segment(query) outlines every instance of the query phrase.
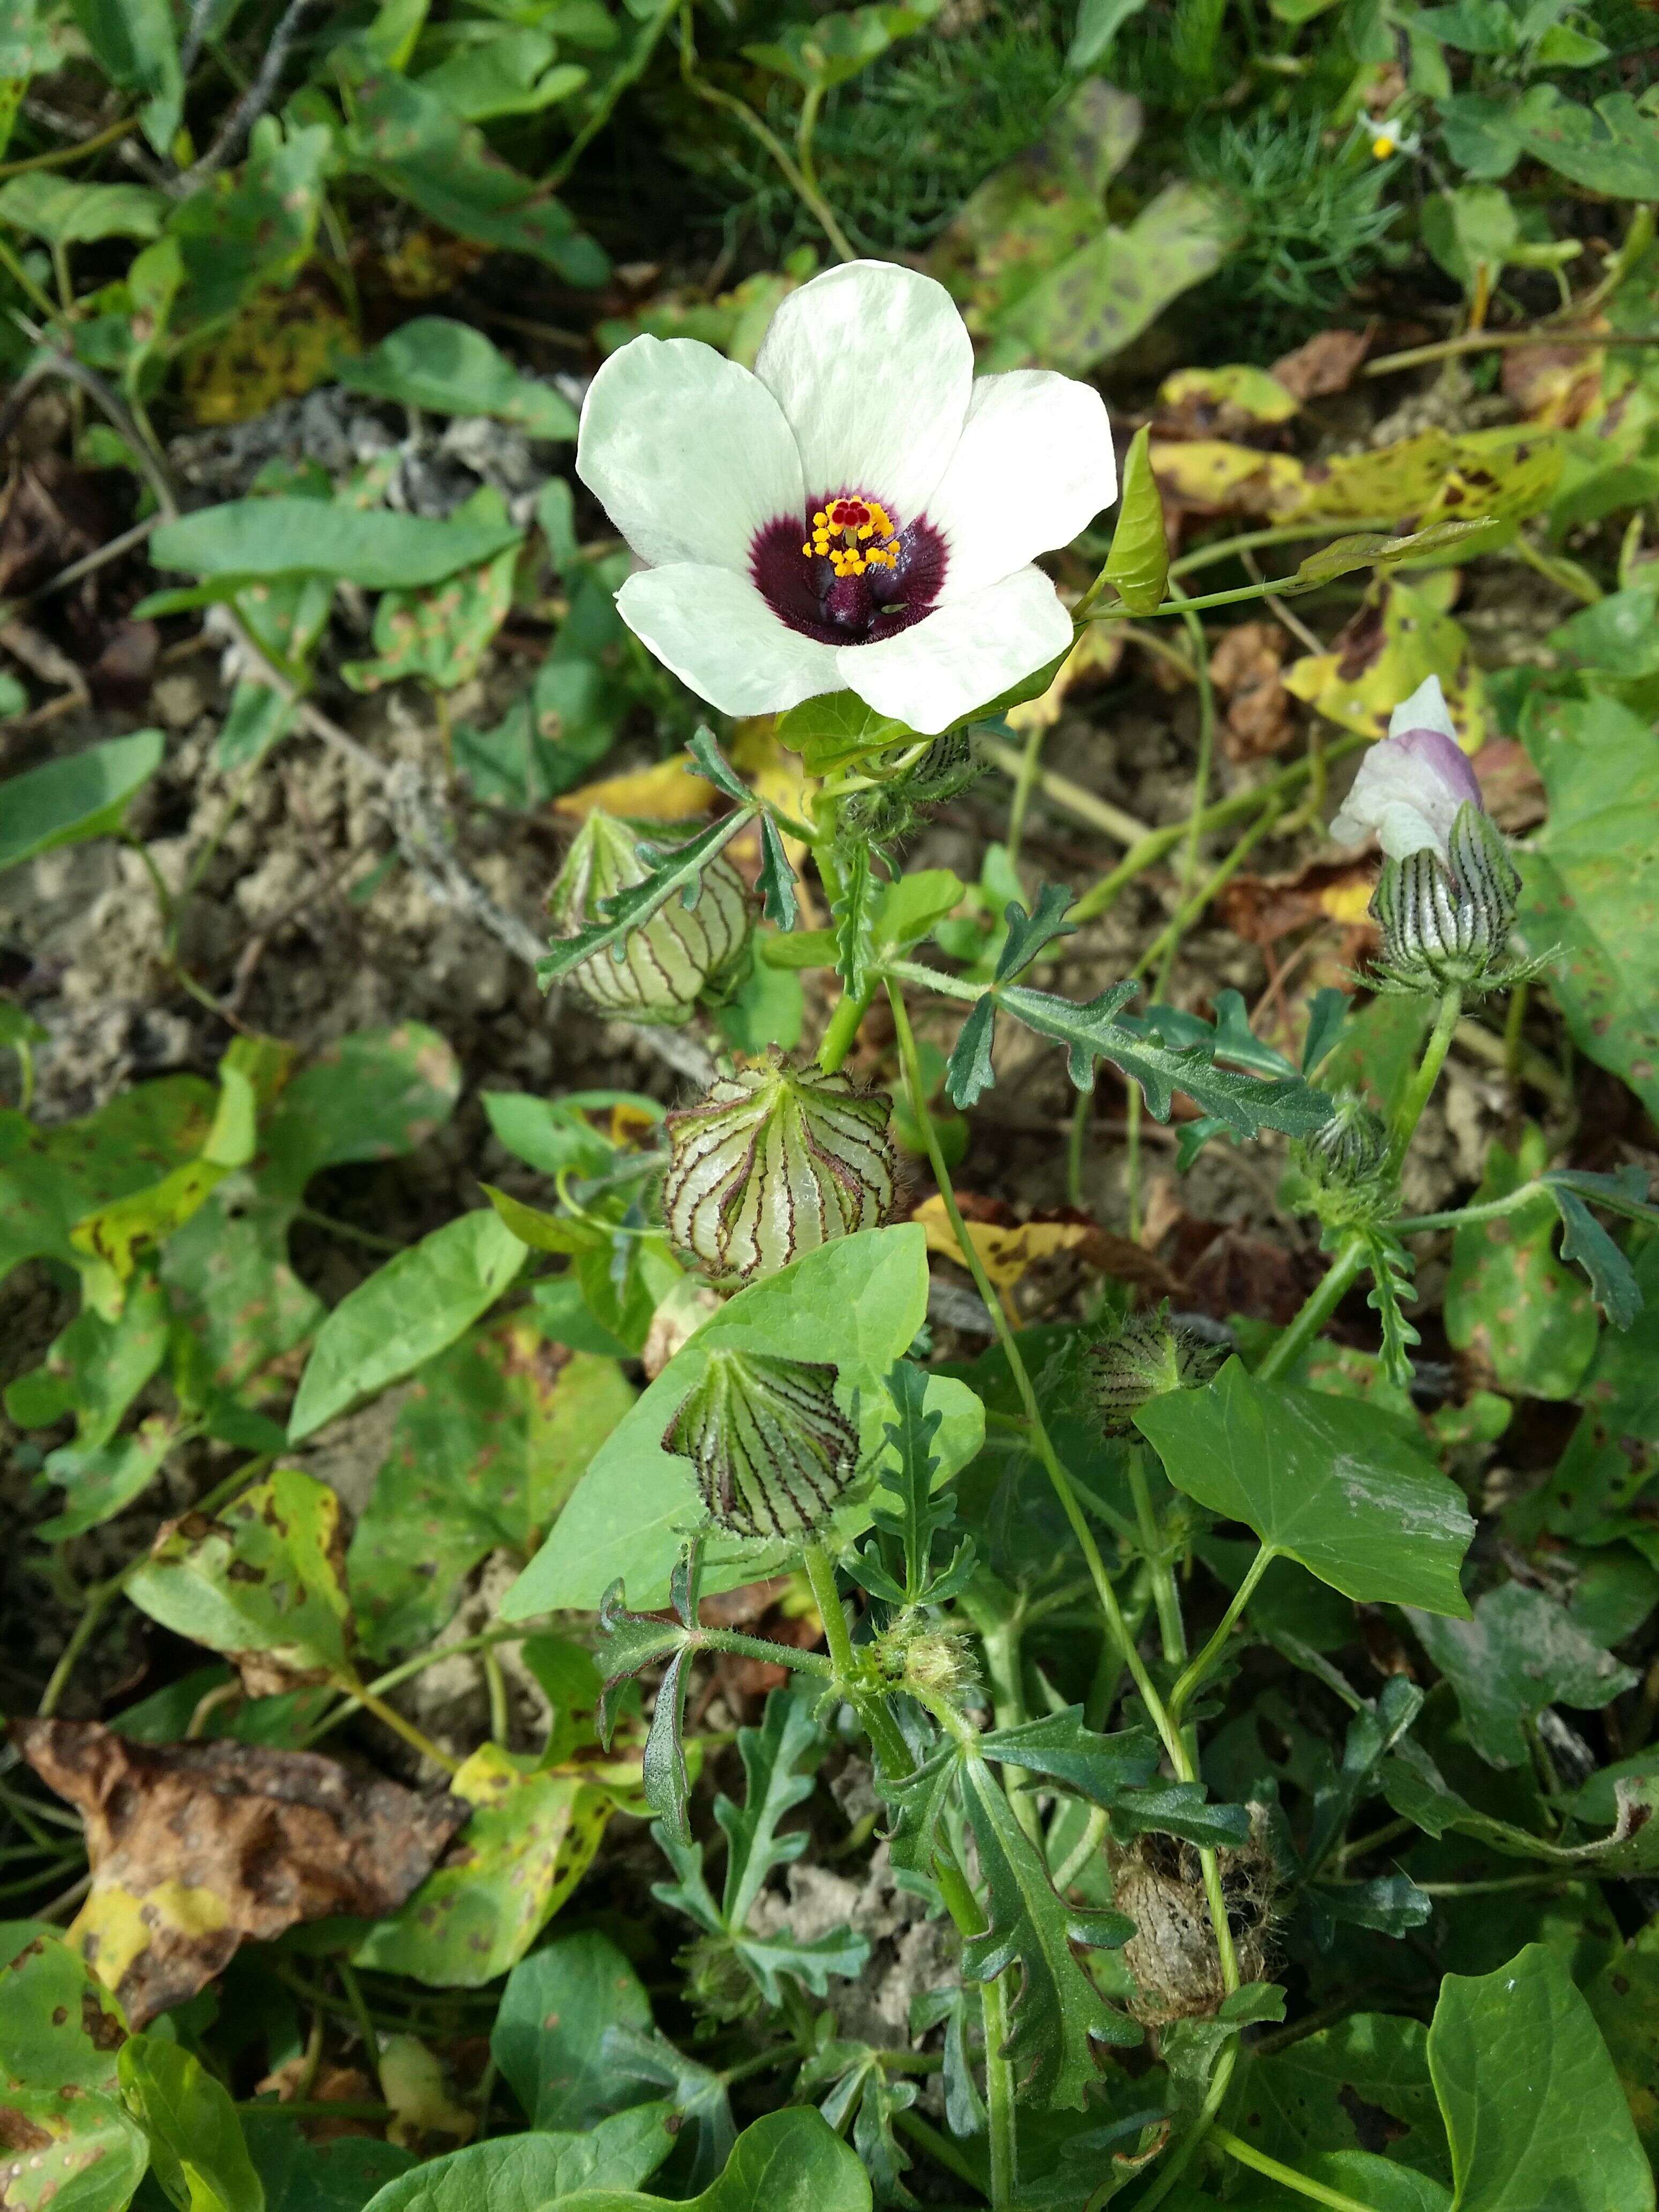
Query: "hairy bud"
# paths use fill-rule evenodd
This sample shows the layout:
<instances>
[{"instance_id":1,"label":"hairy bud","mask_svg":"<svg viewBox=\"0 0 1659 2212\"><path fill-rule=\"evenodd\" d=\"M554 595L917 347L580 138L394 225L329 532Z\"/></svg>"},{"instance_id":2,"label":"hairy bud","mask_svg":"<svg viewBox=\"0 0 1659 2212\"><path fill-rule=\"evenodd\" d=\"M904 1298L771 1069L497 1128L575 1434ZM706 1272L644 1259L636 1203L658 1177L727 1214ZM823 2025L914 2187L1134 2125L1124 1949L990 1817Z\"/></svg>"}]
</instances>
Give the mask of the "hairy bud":
<instances>
[{"instance_id":1,"label":"hairy bud","mask_svg":"<svg viewBox=\"0 0 1659 2212\"><path fill-rule=\"evenodd\" d=\"M1336 1097L1333 1115L1306 1140L1305 1149L1310 1168L1322 1180L1346 1185L1356 1185L1378 1174L1388 1158L1389 1136L1381 1119L1355 1094L1346 1092Z\"/></svg>"},{"instance_id":2,"label":"hairy bud","mask_svg":"<svg viewBox=\"0 0 1659 2212\"><path fill-rule=\"evenodd\" d=\"M711 1351L704 1374L685 1399L663 1436L663 1449L691 1460L704 1504L716 1526L729 1534L751 1538L787 1538L813 1531L826 1521L856 1473L859 1449L856 1429L835 1402L836 1369L832 1364L800 1362L721 1348Z\"/></svg>"},{"instance_id":3,"label":"hairy bud","mask_svg":"<svg viewBox=\"0 0 1659 2212\"><path fill-rule=\"evenodd\" d=\"M716 995L732 976L746 947L752 920L752 896L733 865L720 853L704 866L692 906L677 893L641 926L572 969L568 980L596 1012L646 1024L673 1024L687 1021L700 995ZM650 871L640 851L641 841L657 833L597 810L590 813L572 846L549 898L555 928L567 936L602 918L599 902L644 880Z\"/></svg>"},{"instance_id":4,"label":"hairy bud","mask_svg":"<svg viewBox=\"0 0 1659 2212\"><path fill-rule=\"evenodd\" d=\"M1167 1301L1154 1310L1130 1315L1115 1333L1096 1346L1091 1355L1097 1409L1109 1435L1128 1432L1135 1413L1154 1397L1207 1382L1224 1355L1191 1330L1170 1322Z\"/></svg>"},{"instance_id":5,"label":"hairy bud","mask_svg":"<svg viewBox=\"0 0 1659 2212\"><path fill-rule=\"evenodd\" d=\"M716 1080L702 1103L667 1115L670 1159L662 1200L672 1243L718 1281L747 1280L772 1273L830 1239L884 1223L894 1202L895 1164L888 1132L892 1102L884 1092L860 1091L845 1073L823 1074L815 1066L793 1073L776 1057Z\"/></svg>"},{"instance_id":6,"label":"hairy bud","mask_svg":"<svg viewBox=\"0 0 1659 2212\"><path fill-rule=\"evenodd\" d=\"M1505 942L1516 913L1521 884L1501 834L1480 807L1467 800L1457 809L1444 861L1429 848L1386 862L1370 906L1383 938L1377 972L1394 988L1413 991L1492 988L1517 978L1519 970L1502 966Z\"/></svg>"}]
</instances>

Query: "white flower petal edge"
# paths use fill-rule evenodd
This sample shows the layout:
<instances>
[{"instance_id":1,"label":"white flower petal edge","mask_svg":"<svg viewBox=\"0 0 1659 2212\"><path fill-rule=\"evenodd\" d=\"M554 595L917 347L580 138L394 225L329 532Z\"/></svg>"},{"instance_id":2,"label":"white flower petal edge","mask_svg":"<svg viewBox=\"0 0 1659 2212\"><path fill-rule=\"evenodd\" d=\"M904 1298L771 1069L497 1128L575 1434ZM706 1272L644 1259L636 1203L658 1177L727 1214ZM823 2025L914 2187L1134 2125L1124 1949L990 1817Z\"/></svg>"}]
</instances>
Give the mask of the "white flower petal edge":
<instances>
[{"instance_id":1,"label":"white flower petal edge","mask_svg":"<svg viewBox=\"0 0 1659 2212\"><path fill-rule=\"evenodd\" d=\"M1455 741L1456 734L1438 676L1430 675L1391 714L1388 734L1392 740L1412 730L1431 729Z\"/></svg>"},{"instance_id":2,"label":"white flower petal edge","mask_svg":"<svg viewBox=\"0 0 1659 2212\"><path fill-rule=\"evenodd\" d=\"M878 712L901 720L922 735L935 735L1062 653L1072 641L1072 622L1048 579L1035 566L1026 566L967 599L946 603L909 629L878 643L841 647L835 655L840 681Z\"/></svg>"},{"instance_id":3,"label":"white flower petal edge","mask_svg":"<svg viewBox=\"0 0 1659 2212\"><path fill-rule=\"evenodd\" d=\"M772 394L749 372L702 343L641 337L615 353L597 374L585 399L579 430L576 470L640 558L653 566L672 563L714 564L747 576L751 542L758 527L781 515L800 516L806 491L794 439Z\"/></svg>"},{"instance_id":4,"label":"white flower petal edge","mask_svg":"<svg viewBox=\"0 0 1659 2212\"><path fill-rule=\"evenodd\" d=\"M856 490L883 501L902 528L922 513L957 443L966 417L973 376L972 342L951 296L937 281L895 264L861 260L831 270L783 300L756 358L755 374L775 397L795 437L809 496Z\"/></svg>"},{"instance_id":5,"label":"white flower petal edge","mask_svg":"<svg viewBox=\"0 0 1659 2212\"><path fill-rule=\"evenodd\" d=\"M1030 562L1036 554L1067 545L1118 495L1115 455L1105 402L1092 386L1050 371L1018 371L982 378L974 384L963 438L927 503L927 519L946 538L948 555L943 605L967 598Z\"/></svg>"},{"instance_id":6,"label":"white flower petal edge","mask_svg":"<svg viewBox=\"0 0 1659 2212\"><path fill-rule=\"evenodd\" d=\"M811 696L844 688L846 678L838 672L836 649L801 635L784 624L747 578L714 566L680 563L647 569L627 578L617 598L618 612L650 650L698 695L727 714L747 715L784 710Z\"/></svg>"}]
</instances>

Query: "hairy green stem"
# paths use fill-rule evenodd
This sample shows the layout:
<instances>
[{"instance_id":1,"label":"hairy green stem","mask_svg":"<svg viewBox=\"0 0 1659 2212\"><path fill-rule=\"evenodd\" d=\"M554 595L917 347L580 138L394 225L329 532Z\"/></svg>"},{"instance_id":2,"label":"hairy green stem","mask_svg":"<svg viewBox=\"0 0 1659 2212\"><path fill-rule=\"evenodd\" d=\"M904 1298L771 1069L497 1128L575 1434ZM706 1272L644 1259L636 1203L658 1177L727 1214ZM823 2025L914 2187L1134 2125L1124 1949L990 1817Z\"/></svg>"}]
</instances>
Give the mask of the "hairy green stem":
<instances>
[{"instance_id":1,"label":"hairy green stem","mask_svg":"<svg viewBox=\"0 0 1659 2212\"><path fill-rule=\"evenodd\" d=\"M1375 2209L1346 2194L1321 2184L1265 2154L1224 2128L1211 2127L1210 2140L1237 2162L1316 2203L1330 2209L1330 2212L1375 2212Z\"/></svg>"},{"instance_id":2,"label":"hairy green stem","mask_svg":"<svg viewBox=\"0 0 1659 2212\"><path fill-rule=\"evenodd\" d=\"M1458 1024L1462 1006L1462 992L1455 986L1443 994L1435 1022L1419 1066L1403 1092L1391 1121L1389 1163L1397 1170L1437 1083Z\"/></svg>"},{"instance_id":3,"label":"hairy green stem","mask_svg":"<svg viewBox=\"0 0 1659 2212\"><path fill-rule=\"evenodd\" d=\"M1267 1352L1255 1370L1258 1380L1271 1380L1291 1366L1323 1326L1362 1270L1368 1253L1365 1237L1356 1231L1346 1239L1317 1286L1308 1297L1298 1313Z\"/></svg>"},{"instance_id":4,"label":"hairy green stem","mask_svg":"<svg viewBox=\"0 0 1659 2212\"><path fill-rule=\"evenodd\" d=\"M1210 1674L1267 1569L1278 1554L1273 1547L1262 1543L1213 1633L1175 1683L1169 1702L1171 1717L1178 1723L1189 1700Z\"/></svg>"},{"instance_id":5,"label":"hairy green stem","mask_svg":"<svg viewBox=\"0 0 1659 2212\"><path fill-rule=\"evenodd\" d=\"M818 1067L826 1074L837 1071L842 1065L879 986L872 981L860 991L843 991L831 1014L818 1046L817 1058Z\"/></svg>"},{"instance_id":6,"label":"hairy green stem","mask_svg":"<svg viewBox=\"0 0 1659 2212\"><path fill-rule=\"evenodd\" d=\"M1144 2196L1139 2201L1134 2212L1152 2212L1177 2183L1212 2126L1227 2095L1237 2063L1238 2045L1236 2038L1223 2047L1202 2105L1191 2129L1175 2146Z\"/></svg>"},{"instance_id":7,"label":"hairy green stem","mask_svg":"<svg viewBox=\"0 0 1659 2212\"><path fill-rule=\"evenodd\" d=\"M982 2023L985 2039L991 2192L990 2201L996 2212L1012 2212L1018 2201L1018 2168L1014 2070L1003 2054L1011 2035L1006 1972L980 1984Z\"/></svg>"},{"instance_id":8,"label":"hairy green stem","mask_svg":"<svg viewBox=\"0 0 1659 2212\"><path fill-rule=\"evenodd\" d=\"M1166 1547L1153 1510L1146 1476L1144 1445L1132 1441L1127 1454L1127 1472L1143 1553L1149 1570L1164 1659L1171 1666L1179 1666L1187 1657L1185 1626ZM1179 1719L1175 1698L1170 1703L1171 1719Z\"/></svg>"}]
</instances>

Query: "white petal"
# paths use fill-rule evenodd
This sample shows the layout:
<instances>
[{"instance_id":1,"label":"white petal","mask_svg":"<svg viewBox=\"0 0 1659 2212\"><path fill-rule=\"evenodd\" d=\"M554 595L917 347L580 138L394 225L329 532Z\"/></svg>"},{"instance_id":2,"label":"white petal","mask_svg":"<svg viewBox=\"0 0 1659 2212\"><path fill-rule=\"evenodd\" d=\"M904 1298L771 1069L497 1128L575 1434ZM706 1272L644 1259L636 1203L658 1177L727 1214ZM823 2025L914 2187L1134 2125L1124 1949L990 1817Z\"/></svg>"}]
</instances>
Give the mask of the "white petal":
<instances>
[{"instance_id":1,"label":"white petal","mask_svg":"<svg viewBox=\"0 0 1659 2212\"><path fill-rule=\"evenodd\" d=\"M1375 744L1362 760L1353 784L1331 825L1331 835L1338 842L1356 845L1375 832L1386 855L1402 860L1417 850L1430 849L1446 858L1450 831L1464 794L1447 782L1430 764L1391 740Z\"/></svg>"},{"instance_id":2,"label":"white petal","mask_svg":"<svg viewBox=\"0 0 1659 2212\"><path fill-rule=\"evenodd\" d=\"M860 491L881 501L902 528L922 511L962 435L972 381L972 343L951 295L937 281L894 264L864 260L829 271L785 298L777 310L757 358L756 374L775 395L797 440L809 496L815 499L839 490Z\"/></svg>"},{"instance_id":3,"label":"white petal","mask_svg":"<svg viewBox=\"0 0 1659 2212\"><path fill-rule=\"evenodd\" d=\"M641 337L629 342L601 367L585 398L579 433L577 471L636 554L647 563L714 563L746 574L751 542L758 527L785 514L799 522L806 514L800 460L787 422L771 393L750 373L708 346L693 341Z\"/></svg>"},{"instance_id":4,"label":"white petal","mask_svg":"<svg viewBox=\"0 0 1659 2212\"><path fill-rule=\"evenodd\" d=\"M895 717L921 734L935 734L1009 689L1065 650L1072 640L1072 622L1047 576L1029 565L964 600L951 601L896 636L871 645L841 647L836 656L841 681L879 713Z\"/></svg>"},{"instance_id":5,"label":"white petal","mask_svg":"<svg viewBox=\"0 0 1659 2212\"><path fill-rule=\"evenodd\" d=\"M724 568L682 563L647 569L628 577L617 599L618 612L649 649L698 695L726 714L750 715L786 709L811 696L847 687L837 670L836 649L789 629L747 579Z\"/></svg>"},{"instance_id":6,"label":"white petal","mask_svg":"<svg viewBox=\"0 0 1659 2212\"><path fill-rule=\"evenodd\" d=\"M945 538L948 554L943 598L947 601L968 596L1030 561L1036 554L1068 544L1118 495L1115 455L1104 401L1092 386L1051 371L1018 371L982 379L974 385L963 437L926 507L928 520Z\"/></svg>"},{"instance_id":7,"label":"white petal","mask_svg":"<svg viewBox=\"0 0 1659 2212\"><path fill-rule=\"evenodd\" d=\"M1431 675L1392 713L1388 734L1392 738L1415 729L1434 729L1455 740L1456 734L1437 675Z\"/></svg>"}]
</instances>

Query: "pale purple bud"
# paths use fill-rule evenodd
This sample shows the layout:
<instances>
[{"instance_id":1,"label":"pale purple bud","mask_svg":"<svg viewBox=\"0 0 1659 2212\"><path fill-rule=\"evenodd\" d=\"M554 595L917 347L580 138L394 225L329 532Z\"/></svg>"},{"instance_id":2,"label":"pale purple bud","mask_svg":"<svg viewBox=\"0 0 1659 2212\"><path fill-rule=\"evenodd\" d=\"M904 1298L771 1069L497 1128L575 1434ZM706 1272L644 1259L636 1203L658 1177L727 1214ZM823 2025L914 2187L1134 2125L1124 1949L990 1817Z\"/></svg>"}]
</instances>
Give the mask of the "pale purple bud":
<instances>
[{"instance_id":1,"label":"pale purple bud","mask_svg":"<svg viewBox=\"0 0 1659 2212\"><path fill-rule=\"evenodd\" d=\"M1362 762L1353 785L1330 828L1338 842L1356 845L1375 833L1387 857L1401 860L1425 848L1447 861L1452 830L1460 807L1466 803L1482 808L1480 789L1468 758L1459 746L1437 678L1431 677L1393 713L1388 738L1374 745Z\"/></svg>"}]
</instances>

